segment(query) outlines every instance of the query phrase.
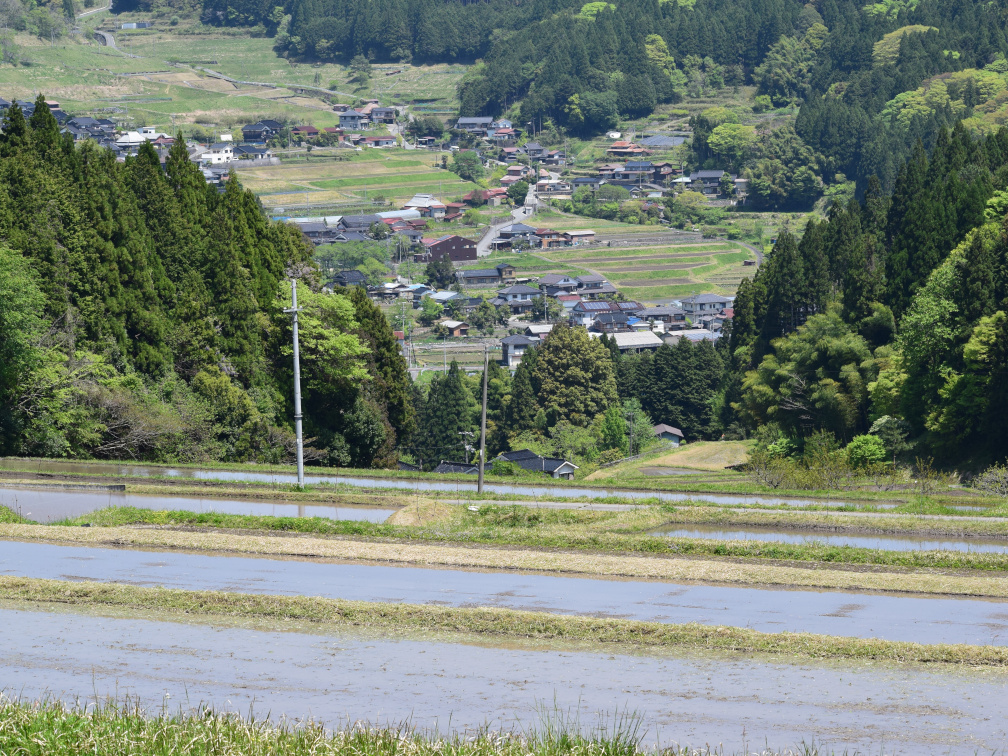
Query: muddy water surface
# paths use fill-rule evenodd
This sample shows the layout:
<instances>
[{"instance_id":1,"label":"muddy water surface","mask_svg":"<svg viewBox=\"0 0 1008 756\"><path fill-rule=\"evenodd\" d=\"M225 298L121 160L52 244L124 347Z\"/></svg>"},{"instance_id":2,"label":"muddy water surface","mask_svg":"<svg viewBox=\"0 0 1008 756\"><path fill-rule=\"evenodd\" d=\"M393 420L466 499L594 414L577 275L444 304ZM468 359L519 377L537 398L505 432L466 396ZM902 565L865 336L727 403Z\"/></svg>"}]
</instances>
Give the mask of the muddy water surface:
<instances>
[{"instance_id":1,"label":"muddy water surface","mask_svg":"<svg viewBox=\"0 0 1008 756\"><path fill-rule=\"evenodd\" d=\"M819 543L834 546L849 546L874 549L903 551L930 550L994 553L1008 553L1008 540L982 539L954 540L941 540L930 537L899 535L838 534L811 530L799 530L777 531L771 529L749 528L742 530L727 530L722 528L705 526L676 527L654 531L653 535L688 538L724 540L765 541L798 544Z\"/></svg>"},{"instance_id":2,"label":"muddy water surface","mask_svg":"<svg viewBox=\"0 0 1008 756\"><path fill-rule=\"evenodd\" d=\"M190 709L204 703L247 715L251 707L259 716L313 717L333 725L361 720L382 724L408 720L416 727L454 733L486 726L511 730L538 724L537 706L578 715L583 726L594 726L599 712L634 711L644 723L646 746L725 744L727 752L790 747L813 740L839 752L857 748L862 753L987 753L1007 747L1005 673L883 666L857 663L801 665L727 655L635 655L570 647L523 645L500 647L409 639L392 640L349 633L278 632L273 630L45 612L2 607L0 611L0 679L7 692L29 698L51 695L67 700L133 696L151 708Z\"/></svg>"},{"instance_id":3,"label":"muddy water surface","mask_svg":"<svg viewBox=\"0 0 1008 756\"><path fill-rule=\"evenodd\" d=\"M215 556L173 551L161 552L0 541L0 574L39 578L100 581L196 590L213 590L282 595L305 595L368 601L461 606L497 606L515 609L675 623L697 623L746 627L766 632L807 632L927 643L1008 644L1008 602L799 590L778 590L583 578L509 572L484 572L346 563Z\"/></svg>"},{"instance_id":4,"label":"muddy water surface","mask_svg":"<svg viewBox=\"0 0 1008 756\"><path fill-rule=\"evenodd\" d=\"M245 515L299 517L323 517L338 520L364 520L381 523L393 513L394 509L337 506L321 504L305 504L279 500L240 501L227 499L137 495L122 492L57 490L24 488L0 488L0 504L17 512L27 519L45 523L82 515L111 506L125 506L156 510L180 510L200 513L209 512Z\"/></svg>"},{"instance_id":5,"label":"muddy water surface","mask_svg":"<svg viewBox=\"0 0 1008 756\"><path fill-rule=\"evenodd\" d=\"M489 483L484 485L484 492L537 498L550 497L570 499L591 499L619 497L631 500L657 499L664 502L699 500L728 505L753 505L801 507L819 505L842 506L857 506L856 502L836 500L793 498L769 496L651 491L591 488L561 485L546 486ZM283 472L284 468L262 471L205 470L141 465L104 465L46 460L3 460L3 469L70 474L99 474L130 477L151 477L155 476L243 482L261 482L279 484L297 483L296 474ZM305 474L305 484L336 484L362 488L380 488L402 490L448 492L459 494L476 492L476 482L324 475ZM875 507L888 508L896 505L875 503Z\"/></svg>"}]
</instances>

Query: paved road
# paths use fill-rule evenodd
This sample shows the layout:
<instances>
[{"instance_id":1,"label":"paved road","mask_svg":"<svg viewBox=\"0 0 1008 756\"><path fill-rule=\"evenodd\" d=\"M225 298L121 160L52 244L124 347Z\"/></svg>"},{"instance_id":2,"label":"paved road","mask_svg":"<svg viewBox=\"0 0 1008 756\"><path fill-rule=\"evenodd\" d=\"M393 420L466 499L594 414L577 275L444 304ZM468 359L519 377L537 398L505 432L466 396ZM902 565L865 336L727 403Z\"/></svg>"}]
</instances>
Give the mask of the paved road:
<instances>
[{"instance_id":1,"label":"paved road","mask_svg":"<svg viewBox=\"0 0 1008 756\"><path fill-rule=\"evenodd\" d=\"M477 257L484 257L489 256L491 252L491 242L497 237L499 230L516 222L524 222L530 218L534 213L534 199L532 200L533 204L529 205L529 197L534 197L534 193L531 189L526 198L526 204L512 210L509 217L491 225L489 229L477 243Z\"/></svg>"}]
</instances>

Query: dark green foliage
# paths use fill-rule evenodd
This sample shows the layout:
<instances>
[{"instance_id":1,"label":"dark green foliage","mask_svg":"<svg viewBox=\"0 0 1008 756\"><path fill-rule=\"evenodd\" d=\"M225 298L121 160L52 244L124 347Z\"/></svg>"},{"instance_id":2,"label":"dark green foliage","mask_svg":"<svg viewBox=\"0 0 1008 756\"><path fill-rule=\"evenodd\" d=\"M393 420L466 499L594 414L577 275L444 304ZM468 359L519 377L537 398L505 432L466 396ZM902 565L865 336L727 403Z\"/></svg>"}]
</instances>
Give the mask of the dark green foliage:
<instances>
[{"instance_id":1,"label":"dark green foliage","mask_svg":"<svg viewBox=\"0 0 1008 756\"><path fill-rule=\"evenodd\" d=\"M478 431L479 406L468 388L465 378L457 363L453 359L446 374L435 374L431 382L421 416L416 441L413 447L415 458L422 459L424 469L430 470L437 466L441 460L462 461L466 458L465 444L476 446L478 442ZM466 438L465 433L473 434Z\"/></svg>"},{"instance_id":2,"label":"dark green foliage","mask_svg":"<svg viewBox=\"0 0 1008 756\"><path fill-rule=\"evenodd\" d=\"M428 263L425 269L425 280L428 285L440 289L444 289L449 287L456 283L455 271L453 263L446 256L438 260L433 260Z\"/></svg>"},{"instance_id":3,"label":"dark green foliage","mask_svg":"<svg viewBox=\"0 0 1008 756\"><path fill-rule=\"evenodd\" d=\"M230 180L222 194L207 185L180 138L168 155L164 171L149 143L123 164L89 141L79 148L60 138L55 120L40 96L29 122L16 106L10 110L0 142L0 234L8 243L0 252L2 359L10 371L0 370L0 451L8 453L165 459L280 460L291 454L291 398L290 316L280 312L289 295L283 279L295 269L312 284L311 252L291 226L269 222L254 195ZM388 465L395 462L395 444L415 429L405 365L383 315L362 293L350 300L305 289L301 347L307 424L317 454L337 464Z\"/></svg>"},{"instance_id":4,"label":"dark green foliage","mask_svg":"<svg viewBox=\"0 0 1008 756\"><path fill-rule=\"evenodd\" d=\"M623 358L619 368L621 392L628 387L621 395L638 399L644 411L649 414L654 423L665 423L681 429L688 440L714 437L718 423L714 410L713 400L724 374L724 366L711 341L705 340L695 344L684 337L674 346L663 345L656 352Z\"/></svg>"}]
</instances>

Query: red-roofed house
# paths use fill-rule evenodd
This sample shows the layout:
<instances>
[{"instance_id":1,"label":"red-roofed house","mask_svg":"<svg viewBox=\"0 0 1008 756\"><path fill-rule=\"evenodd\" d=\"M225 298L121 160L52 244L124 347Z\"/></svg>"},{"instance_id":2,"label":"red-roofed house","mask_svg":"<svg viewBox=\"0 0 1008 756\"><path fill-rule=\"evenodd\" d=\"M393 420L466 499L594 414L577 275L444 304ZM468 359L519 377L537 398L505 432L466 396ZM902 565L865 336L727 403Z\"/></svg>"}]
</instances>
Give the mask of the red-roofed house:
<instances>
[{"instance_id":1,"label":"red-roofed house","mask_svg":"<svg viewBox=\"0 0 1008 756\"><path fill-rule=\"evenodd\" d=\"M607 149L607 153L614 156L629 157L642 156L645 152L644 148L638 145L627 141L616 141Z\"/></svg>"}]
</instances>

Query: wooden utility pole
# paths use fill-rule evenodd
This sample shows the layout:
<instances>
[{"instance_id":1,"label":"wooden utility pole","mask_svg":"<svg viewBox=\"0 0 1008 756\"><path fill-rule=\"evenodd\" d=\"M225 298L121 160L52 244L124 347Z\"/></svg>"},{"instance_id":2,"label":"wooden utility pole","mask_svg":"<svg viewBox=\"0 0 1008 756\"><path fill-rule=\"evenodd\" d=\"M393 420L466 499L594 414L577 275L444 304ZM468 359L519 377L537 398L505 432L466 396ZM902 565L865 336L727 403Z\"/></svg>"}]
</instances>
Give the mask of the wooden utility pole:
<instances>
[{"instance_id":1,"label":"wooden utility pole","mask_svg":"<svg viewBox=\"0 0 1008 756\"><path fill-rule=\"evenodd\" d=\"M480 449L477 492L481 494L483 490L486 447L486 428L487 406L487 395L488 373L489 353L484 343L484 364L482 394Z\"/></svg>"},{"instance_id":2,"label":"wooden utility pole","mask_svg":"<svg viewBox=\"0 0 1008 756\"><path fill-rule=\"evenodd\" d=\"M293 314L293 355L294 377L294 416L295 422L297 470L298 486L304 486L303 448L302 419L300 380L298 330L298 313L301 309L297 307L296 290L296 281L292 278L292 307L283 309L285 313Z\"/></svg>"}]
</instances>

